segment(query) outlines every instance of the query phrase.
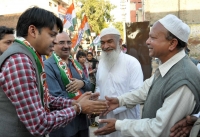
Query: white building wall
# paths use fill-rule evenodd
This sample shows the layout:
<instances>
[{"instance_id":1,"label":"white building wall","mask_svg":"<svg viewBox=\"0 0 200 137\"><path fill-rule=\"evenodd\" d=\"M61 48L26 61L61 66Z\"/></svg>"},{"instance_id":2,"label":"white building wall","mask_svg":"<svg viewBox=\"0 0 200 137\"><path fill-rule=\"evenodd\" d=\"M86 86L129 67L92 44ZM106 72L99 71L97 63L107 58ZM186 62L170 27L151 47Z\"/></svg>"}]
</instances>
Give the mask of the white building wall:
<instances>
[{"instance_id":1,"label":"white building wall","mask_svg":"<svg viewBox=\"0 0 200 137\"><path fill-rule=\"evenodd\" d=\"M25 11L27 9L33 6L37 6L53 12L56 14L58 14L58 5L55 1L51 0L0 0L0 15L9 14L21 13ZM52 4L50 7L49 2L53 3Z\"/></svg>"}]
</instances>

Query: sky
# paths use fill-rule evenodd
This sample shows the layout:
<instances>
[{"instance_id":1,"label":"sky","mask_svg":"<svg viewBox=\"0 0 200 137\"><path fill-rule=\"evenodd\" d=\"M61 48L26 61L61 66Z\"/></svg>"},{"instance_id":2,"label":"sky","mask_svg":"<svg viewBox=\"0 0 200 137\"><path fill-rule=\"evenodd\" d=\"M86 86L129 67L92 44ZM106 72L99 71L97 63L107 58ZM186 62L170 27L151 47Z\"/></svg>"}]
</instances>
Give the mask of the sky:
<instances>
[{"instance_id":1,"label":"sky","mask_svg":"<svg viewBox=\"0 0 200 137\"><path fill-rule=\"evenodd\" d=\"M112 4L118 6L113 10L111 11L111 15L113 15L115 19L116 22L120 22L121 20L121 16L120 4L120 0L110 0L110 4L111 2ZM120 14L116 14L116 13L120 13Z\"/></svg>"}]
</instances>

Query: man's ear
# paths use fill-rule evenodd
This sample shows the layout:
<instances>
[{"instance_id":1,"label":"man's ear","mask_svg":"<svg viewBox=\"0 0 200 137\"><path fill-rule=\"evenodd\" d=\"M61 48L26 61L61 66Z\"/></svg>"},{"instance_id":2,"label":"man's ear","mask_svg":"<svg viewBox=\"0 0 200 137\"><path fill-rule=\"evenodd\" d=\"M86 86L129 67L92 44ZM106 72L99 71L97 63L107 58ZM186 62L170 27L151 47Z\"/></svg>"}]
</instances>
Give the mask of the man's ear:
<instances>
[{"instance_id":1,"label":"man's ear","mask_svg":"<svg viewBox=\"0 0 200 137\"><path fill-rule=\"evenodd\" d=\"M37 36L38 30L34 25L30 25L28 28L28 36L30 36L34 38Z\"/></svg>"},{"instance_id":2,"label":"man's ear","mask_svg":"<svg viewBox=\"0 0 200 137\"><path fill-rule=\"evenodd\" d=\"M178 45L178 40L175 38L173 38L170 42L169 50L172 51L175 49L176 49L176 48Z\"/></svg>"}]
</instances>

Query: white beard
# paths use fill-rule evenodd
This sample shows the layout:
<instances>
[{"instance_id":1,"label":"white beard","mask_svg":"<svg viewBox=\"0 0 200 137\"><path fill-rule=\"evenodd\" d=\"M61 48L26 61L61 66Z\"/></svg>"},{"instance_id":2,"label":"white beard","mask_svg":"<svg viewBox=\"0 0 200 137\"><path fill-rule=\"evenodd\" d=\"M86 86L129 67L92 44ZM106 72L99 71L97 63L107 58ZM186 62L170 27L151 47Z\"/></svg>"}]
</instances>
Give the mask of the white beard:
<instances>
[{"instance_id":1,"label":"white beard","mask_svg":"<svg viewBox=\"0 0 200 137\"><path fill-rule=\"evenodd\" d=\"M116 49L112 51L107 53L108 52L102 51L101 57L101 61L105 64L106 70L105 74L107 75L108 71L109 72L116 62L118 58L121 51L120 46L116 46L118 47Z\"/></svg>"}]
</instances>

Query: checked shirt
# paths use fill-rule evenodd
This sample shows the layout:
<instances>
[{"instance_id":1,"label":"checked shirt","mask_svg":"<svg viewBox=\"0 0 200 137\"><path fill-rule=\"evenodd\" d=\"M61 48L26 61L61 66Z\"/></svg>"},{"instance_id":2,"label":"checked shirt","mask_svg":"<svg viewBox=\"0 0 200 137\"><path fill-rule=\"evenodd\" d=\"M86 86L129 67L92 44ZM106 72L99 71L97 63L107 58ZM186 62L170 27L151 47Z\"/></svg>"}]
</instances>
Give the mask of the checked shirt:
<instances>
[{"instance_id":1,"label":"checked shirt","mask_svg":"<svg viewBox=\"0 0 200 137\"><path fill-rule=\"evenodd\" d=\"M54 129L64 126L72 120L76 116L76 112L72 106L72 100L68 99L65 99L61 97L54 97L50 95L50 110L56 110L49 113L48 114L45 110L42 105L39 93L37 88L36 73L35 69L32 62L28 56L24 54L15 54L6 59L2 66L0 73L0 85L5 93L16 109L17 114L19 118L23 123L29 131L32 134L36 136L41 135L47 134Z\"/></svg>"}]
</instances>

